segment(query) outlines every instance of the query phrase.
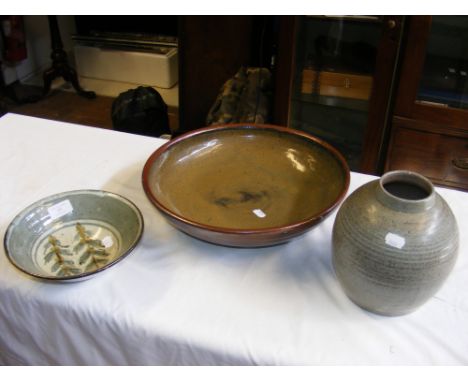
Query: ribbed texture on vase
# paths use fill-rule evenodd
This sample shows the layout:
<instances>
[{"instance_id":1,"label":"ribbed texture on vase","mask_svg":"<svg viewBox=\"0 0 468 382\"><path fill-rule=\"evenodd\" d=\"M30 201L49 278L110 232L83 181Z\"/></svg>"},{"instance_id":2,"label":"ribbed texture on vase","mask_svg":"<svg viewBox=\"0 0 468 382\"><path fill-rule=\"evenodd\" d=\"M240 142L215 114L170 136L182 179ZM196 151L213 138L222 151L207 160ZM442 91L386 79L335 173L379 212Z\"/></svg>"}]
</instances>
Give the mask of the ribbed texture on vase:
<instances>
[{"instance_id":1,"label":"ribbed texture on vase","mask_svg":"<svg viewBox=\"0 0 468 382\"><path fill-rule=\"evenodd\" d=\"M333 263L337 278L348 296L357 304L368 310L385 315L398 315L411 312L429 299L441 286L449 274L455 262L458 249L458 231L455 219L448 205L434 190L430 183L425 197L415 201L406 209L403 198L395 197L395 205L392 204L393 195L382 189L384 183L382 179L373 181L359 188L345 200L338 213L333 228Z\"/></svg>"}]
</instances>

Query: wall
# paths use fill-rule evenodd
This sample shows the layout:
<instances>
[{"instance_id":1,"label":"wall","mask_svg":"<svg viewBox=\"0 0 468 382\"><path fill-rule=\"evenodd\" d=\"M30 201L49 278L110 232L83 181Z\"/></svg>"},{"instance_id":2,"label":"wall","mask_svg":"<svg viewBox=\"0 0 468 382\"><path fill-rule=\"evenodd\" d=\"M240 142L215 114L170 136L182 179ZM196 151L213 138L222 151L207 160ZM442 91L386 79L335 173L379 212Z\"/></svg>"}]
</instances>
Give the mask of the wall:
<instances>
[{"instance_id":1,"label":"wall","mask_svg":"<svg viewBox=\"0 0 468 382\"><path fill-rule=\"evenodd\" d=\"M27 58L19 63L14 64L2 62L1 69L6 86L17 80L22 81L48 68L51 64L50 56L51 52L51 46L47 16L33 15L35 16L24 16L24 23L27 42ZM70 36L76 32L76 28L74 16L58 16L58 21L64 49L69 55L70 61L72 58L70 55L72 51L73 42Z\"/></svg>"}]
</instances>

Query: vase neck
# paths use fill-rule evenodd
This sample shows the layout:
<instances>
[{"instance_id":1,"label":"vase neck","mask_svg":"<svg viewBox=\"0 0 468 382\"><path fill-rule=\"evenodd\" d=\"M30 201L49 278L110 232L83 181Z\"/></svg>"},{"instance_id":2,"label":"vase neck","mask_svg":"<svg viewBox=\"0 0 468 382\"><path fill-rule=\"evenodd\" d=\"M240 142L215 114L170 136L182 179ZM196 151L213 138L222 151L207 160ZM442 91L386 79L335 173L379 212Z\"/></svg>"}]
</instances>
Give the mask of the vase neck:
<instances>
[{"instance_id":1,"label":"vase neck","mask_svg":"<svg viewBox=\"0 0 468 382\"><path fill-rule=\"evenodd\" d=\"M380 179L377 184L377 197L382 204L392 209L404 212L419 212L424 211L432 207L435 202L435 191L433 185L428 179L417 173L409 171L398 170L386 173Z\"/></svg>"}]
</instances>

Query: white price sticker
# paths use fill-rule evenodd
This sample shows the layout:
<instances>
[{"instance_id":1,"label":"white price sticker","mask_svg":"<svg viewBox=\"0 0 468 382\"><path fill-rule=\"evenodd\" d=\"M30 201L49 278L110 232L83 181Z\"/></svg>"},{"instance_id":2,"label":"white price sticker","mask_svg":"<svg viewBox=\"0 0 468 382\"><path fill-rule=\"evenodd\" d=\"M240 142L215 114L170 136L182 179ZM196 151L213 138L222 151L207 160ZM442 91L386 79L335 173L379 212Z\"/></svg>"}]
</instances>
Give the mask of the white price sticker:
<instances>
[{"instance_id":1,"label":"white price sticker","mask_svg":"<svg viewBox=\"0 0 468 382\"><path fill-rule=\"evenodd\" d=\"M404 247L406 241L404 237L398 235L393 233L388 233L385 238L385 240L386 244L399 249L403 248L403 245Z\"/></svg>"},{"instance_id":2,"label":"white price sticker","mask_svg":"<svg viewBox=\"0 0 468 382\"><path fill-rule=\"evenodd\" d=\"M55 219L59 218L73 211L73 207L71 203L67 198L66 200L65 200L54 205L48 208L48 212L50 219L54 220Z\"/></svg>"},{"instance_id":3,"label":"white price sticker","mask_svg":"<svg viewBox=\"0 0 468 382\"><path fill-rule=\"evenodd\" d=\"M107 248L111 247L113 244L113 240L111 236L107 236L103 238L102 241L101 241L103 245Z\"/></svg>"},{"instance_id":4,"label":"white price sticker","mask_svg":"<svg viewBox=\"0 0 468 382\"><path fill-rule=\"evenodd\" d=\"M266 217L266 214L260 209L255 209L251 211L257 216L257 217L262 218Z\"/></svg>"}]
</instances>

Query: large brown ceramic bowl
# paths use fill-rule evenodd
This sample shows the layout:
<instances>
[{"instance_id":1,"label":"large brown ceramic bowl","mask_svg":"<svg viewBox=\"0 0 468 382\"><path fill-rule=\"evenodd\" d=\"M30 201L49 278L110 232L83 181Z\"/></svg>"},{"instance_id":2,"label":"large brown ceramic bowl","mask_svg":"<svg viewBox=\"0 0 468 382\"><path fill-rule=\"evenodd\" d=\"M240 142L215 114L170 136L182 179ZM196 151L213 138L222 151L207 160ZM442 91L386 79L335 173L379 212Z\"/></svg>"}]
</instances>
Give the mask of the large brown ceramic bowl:
<instances>
[{"instance_id":1,"label":"large brown ceramic bowl","mask_svg":"<svg viewBox=\"0 0 468 382\"><path fill-rule=\"evenodd\" d=\"M151 155L145 164L142 176L144 190L151 201L168 220L175 227L194 237L217 244L239 247L255 247L279 244L303 233L323 220L340 202L344 197L349 185L349 168L340 153L326 143L308 134L291 129L268 125L228 125L200 129L187 133L167 142Z\"/></svg>"}]
</instances>

